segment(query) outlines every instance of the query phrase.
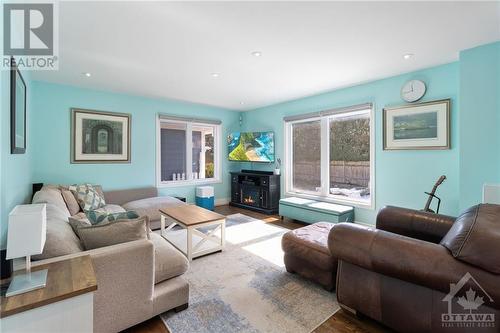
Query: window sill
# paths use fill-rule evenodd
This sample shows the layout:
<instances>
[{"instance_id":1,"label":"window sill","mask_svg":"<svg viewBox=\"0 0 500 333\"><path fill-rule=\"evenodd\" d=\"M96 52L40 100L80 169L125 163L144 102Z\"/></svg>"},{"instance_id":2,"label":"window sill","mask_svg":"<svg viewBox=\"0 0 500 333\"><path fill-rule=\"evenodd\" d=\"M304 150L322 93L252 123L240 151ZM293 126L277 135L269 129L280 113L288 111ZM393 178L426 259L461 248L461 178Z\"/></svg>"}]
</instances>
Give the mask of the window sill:
<instances>
[{"instance_id":1,"label":"window sill","mask_svg":"<svg viewBox=\"0 0 500 333\"><path fill-rule=\"evenodd\" d=\"M222 183L221 179L197 179L195 180L173 181L164 181L157 184L158 189L159 188L180 187L186 186L203 185L216 184L220 184Z\"/></svg>"},{"instance_id":2,"label":"window sill","mask_svg":"<svg viewBox=\"0 0 500 333\"><path fill-rule=\"evenodd\" d=\"M314 200L318 201L338 204L343 205L352 206L358 208L373 210L375 209L374 204L374 198L372 198L371 203L365 203L353 200L344 200L336 198L323 196L319 195L288 191L284 193L287 196L291 196Z\"/></svg>"}]
</instances>

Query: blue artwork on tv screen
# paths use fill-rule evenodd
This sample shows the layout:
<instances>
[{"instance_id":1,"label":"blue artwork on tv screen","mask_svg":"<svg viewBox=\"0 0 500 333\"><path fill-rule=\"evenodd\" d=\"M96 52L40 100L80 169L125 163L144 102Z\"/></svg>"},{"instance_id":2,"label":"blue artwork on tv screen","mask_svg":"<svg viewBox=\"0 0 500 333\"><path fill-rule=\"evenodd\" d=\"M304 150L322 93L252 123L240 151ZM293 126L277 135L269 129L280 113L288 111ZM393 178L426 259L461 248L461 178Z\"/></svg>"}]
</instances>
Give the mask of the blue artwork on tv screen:
<instances>
[{"instance_id":1,"label":"blue artwork on tv screen","mask_svg":"<svg viewBox=\"0 0 500 333\"><path fill-rule=\"evenodd\" d=\"M229 158L230 161L268 162L274 162L275 158L274 153L275 153L274 146L274 132L234 132L229 135L227 139L228 144Z\"/></svg>"}]
</instances>

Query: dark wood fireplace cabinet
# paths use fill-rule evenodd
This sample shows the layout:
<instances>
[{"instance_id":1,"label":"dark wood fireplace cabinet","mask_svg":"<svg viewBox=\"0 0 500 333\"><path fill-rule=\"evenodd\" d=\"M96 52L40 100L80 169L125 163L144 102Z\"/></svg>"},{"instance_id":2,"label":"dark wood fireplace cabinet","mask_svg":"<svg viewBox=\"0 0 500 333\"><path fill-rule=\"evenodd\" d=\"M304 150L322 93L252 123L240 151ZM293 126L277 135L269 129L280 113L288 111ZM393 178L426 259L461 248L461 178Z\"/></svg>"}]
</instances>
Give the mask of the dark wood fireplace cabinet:
<instances>
[{"instance_id":1,"label":"dark wood fireplace cabinet","mask_svg":"<svg viewBox=\"0 0 500 333\"><path fill-rule=\"evenodd\" d=\"M231 198L230 205L253 210L268 214L274 214L278 213L280 194L280 176L266 171L259 171L243 170L240 172L231 172Z\"/></svg>"}]
</instances>

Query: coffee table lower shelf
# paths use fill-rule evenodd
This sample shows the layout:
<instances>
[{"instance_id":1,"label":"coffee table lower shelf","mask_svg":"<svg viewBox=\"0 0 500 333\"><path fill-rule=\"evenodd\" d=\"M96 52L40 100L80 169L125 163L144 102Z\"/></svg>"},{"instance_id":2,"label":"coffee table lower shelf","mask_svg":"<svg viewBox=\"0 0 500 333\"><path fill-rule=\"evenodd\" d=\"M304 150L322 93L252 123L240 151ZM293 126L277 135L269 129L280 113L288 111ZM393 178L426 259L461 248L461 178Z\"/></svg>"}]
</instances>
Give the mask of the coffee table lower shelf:
<instances>
[{"instance_id":1,"label":"coffee table lower shelf","mask_svg":"<svg viewBox=\"0 0 500 333\"><path fill-rule=\"evenodd\" d=\"M185 254L189 261L195 258L223 250L225 245L225 219L194 225L196 226L187 226L179 222L169 218L170 223L166 229L166 217L162 215L161 232L161 236L165 239L180 251ZM200 229L208 227L206 226L215 226L215 228L207 231ZM178 225L184 229L181 230L172 230L175 225Z\"/></svg>"}]
</instances>

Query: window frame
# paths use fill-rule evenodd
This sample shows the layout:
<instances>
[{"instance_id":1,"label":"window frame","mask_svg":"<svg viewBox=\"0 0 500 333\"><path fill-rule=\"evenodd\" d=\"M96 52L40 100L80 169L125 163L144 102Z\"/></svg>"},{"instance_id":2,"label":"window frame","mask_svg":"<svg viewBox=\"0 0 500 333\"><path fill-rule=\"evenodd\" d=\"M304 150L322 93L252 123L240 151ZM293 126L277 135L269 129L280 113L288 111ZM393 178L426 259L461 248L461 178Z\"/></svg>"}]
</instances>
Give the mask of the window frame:
<instances>
[{"instance_id":1,"label":"window frame","mask_svg":"<svg viewBox=\"0 0 500 333\"><path fill-rule=\"evenodd\" d=\"M202 120L180 119L162 119L160 113L156 118L156 185L158 188L167 187L177 187L193 185L200 185L221 183L221 145L221 124L217 124L209 122L204 123ZM162 122L167 123L176 123L186 125L186 180L177 180L161 181L161 126ZM193 127L210 127L214 129L214 178L193 179L189 179L192 172L192 149L193 145L192 140L192 131Z\"/></svg>"},{"instance_id":2,"label":"window frame","mask_svg":"<svg viewBox=\"0 0 500 333\"><path fill-rule=\"evenodd\" d=\"M375 121L374 104L369 107L357 108L356 106L329 111L324 115L315 113L308 117L303 117L297 120L284 120L285 143L284 141L285 151L284 163L285 171L285 195L299 197L321 201L347 205L368 209L375 209ZM370 123L370 203L341 197L331 195L329 190L330 178L330 170L329 166L330 158L330 119L339 115L358 112L369 109ZM321 156L320 163L321 189L319 192L304 191L298 191L293 188L293 131L292 127L294 124L310 122L319 120L321 125Z\"/></svg>"}]
</instances>

